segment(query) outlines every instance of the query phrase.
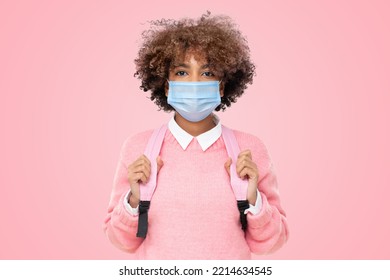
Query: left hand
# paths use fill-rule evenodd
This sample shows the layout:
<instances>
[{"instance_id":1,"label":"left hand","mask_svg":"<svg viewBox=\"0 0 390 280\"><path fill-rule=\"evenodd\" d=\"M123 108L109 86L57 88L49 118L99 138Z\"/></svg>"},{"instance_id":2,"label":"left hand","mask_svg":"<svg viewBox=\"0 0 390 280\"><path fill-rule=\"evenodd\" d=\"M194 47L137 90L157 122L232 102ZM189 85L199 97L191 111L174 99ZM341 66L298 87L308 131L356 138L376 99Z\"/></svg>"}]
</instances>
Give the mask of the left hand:
<instances>
[{"instance_id":1,"label":"left hand","mask_svg":"<svg viewBox=\"0 0 390 280\"><path fill-rule=\"evenodd\" d=\"M236 169L238 176L242 179L248 178L248 186L247 199L250 205L255 205L257 197L257 187L259 178L259 174L257 166L252 160L251 150L243 150L238 156L237 160ZM232 160L230 157L225 163L225 167L230 176L230 167Z\"/></svg>"}]
</instances>

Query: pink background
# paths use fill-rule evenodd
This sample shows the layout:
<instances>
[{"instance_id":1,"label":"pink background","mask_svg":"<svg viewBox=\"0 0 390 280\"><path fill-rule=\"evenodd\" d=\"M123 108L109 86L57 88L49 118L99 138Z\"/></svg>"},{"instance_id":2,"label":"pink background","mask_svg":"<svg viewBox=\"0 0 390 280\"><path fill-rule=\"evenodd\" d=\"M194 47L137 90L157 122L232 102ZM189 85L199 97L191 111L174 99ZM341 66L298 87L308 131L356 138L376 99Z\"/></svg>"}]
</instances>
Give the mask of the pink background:
<instances>
[{"instance_id":1,"label":"pink background","mask_svg":"<svg viewBox=\"0 0 390 280\"><path fill-rule=\"evenodd\" d=\"M126 137L139 131L155 127L168 120L170 115L160 111L139 89L139 81L134 78L134 59L140 43L140 34L147 20L165 18L198 17L208 9L215 14L229 14L248 38L257 72L254 83L240 100L224 113L219 114L224 124L259 136L267 145L278 175L282 203L287 213L291 235L287 244L275 254L258 257L269 259L386 259L390 257L389 189L390 185L389 80L390 65L389 6L386 1L242 1L154 1L101 1L46 1L0 1L0 93L1 154L0 179L0 259L124 259L132 257L112 246L102 231L102 223L105 216L120 148Z\"/></svg>"}]
</instances>

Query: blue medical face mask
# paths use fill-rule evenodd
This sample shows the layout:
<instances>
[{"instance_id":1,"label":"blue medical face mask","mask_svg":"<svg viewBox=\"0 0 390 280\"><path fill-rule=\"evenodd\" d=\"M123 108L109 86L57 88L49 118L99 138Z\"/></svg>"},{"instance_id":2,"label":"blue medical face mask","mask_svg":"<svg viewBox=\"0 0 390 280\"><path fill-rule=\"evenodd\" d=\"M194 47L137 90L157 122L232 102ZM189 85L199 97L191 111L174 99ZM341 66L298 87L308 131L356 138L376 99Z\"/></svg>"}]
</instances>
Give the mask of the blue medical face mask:
<instances>
[{"instance_id":1,"label":"blue medical face mask","mask_svg":"<svg viewBox=\"0 0 390 280\"><path fill-rule=\"evenodd\" d=\"M221 103L220 91L219 87L220 81L193 82L173 81L168 81L169 83L168 99L167 101L182 117L191 122L198 122L204 119L213 112L216 107Z\"/></svg>"}]
</instances>

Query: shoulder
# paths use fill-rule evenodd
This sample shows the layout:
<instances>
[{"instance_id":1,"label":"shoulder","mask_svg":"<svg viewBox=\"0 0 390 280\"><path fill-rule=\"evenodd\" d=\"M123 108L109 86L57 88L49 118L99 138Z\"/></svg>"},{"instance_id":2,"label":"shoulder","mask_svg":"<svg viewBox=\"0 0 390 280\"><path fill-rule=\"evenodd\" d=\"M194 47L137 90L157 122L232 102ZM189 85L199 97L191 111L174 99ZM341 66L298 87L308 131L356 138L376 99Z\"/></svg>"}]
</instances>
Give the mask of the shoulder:
<instances>
[{"instance_id":1,"label":"shoulder","mask_svg":"<svg viewBox=\"0 0 390 280\"><path fill-rule=\"evenodd\" d=\"M232 129L239 145L241 150L246 149L252 149L261 152L261 151L266 152L267 150L266 146L262 139L261 139L257 136L249 133L238 130Z\"/></svg>"},{"instance_id":2,"label":"shoulder","mask_svg":"<svg viewBox=\"0 0 390 280\"><path fill-rule=\"evenodd\" d=\"M133 135L129 135L124 141L121 148L120 156L122 161L127 164L132 162L137 159L137 158L143 154L149 139L153 133L154 129L150 129L135 134Z\"/></svg>"},{"instance_id":3,"label":"shoulder","mask_svg":"<svg viewBox=\"0 0 390 280\"><path fill-rule=\"evenodd\" d=\"M250 150L254 161L261 165L268 168L271 163L271 159L267 148L263 140L257 136L249 133L238 130L232 129L234 134L236 137L239 146L241 151L246 150Z\"/></svg>"},{"instance_id":4,"label":"shoulder","mask_svg":"<svg viewBox=\"0 0 390 280\"><path fill-rule=\"evenodd\" d=\"M125 139L124 144L124 145L129 146L147 144L144 142L147 142L151 136L154 130L155 129L150 129L134 134L135 135L130 135Z\"/></svg>"}]
</instances>

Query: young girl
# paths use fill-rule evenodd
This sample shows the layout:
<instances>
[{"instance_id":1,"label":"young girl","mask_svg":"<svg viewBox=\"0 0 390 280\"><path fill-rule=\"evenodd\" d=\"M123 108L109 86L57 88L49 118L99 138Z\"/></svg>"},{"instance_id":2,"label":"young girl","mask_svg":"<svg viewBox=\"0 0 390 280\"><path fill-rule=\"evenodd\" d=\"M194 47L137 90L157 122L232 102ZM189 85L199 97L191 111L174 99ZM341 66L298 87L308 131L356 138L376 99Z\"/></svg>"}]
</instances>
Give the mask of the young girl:
<instances>
[{"instance_id":1,"label":"young girl","mask_svg":"<svg viewBox=\"0 0 390 280\"><path fill-rule=\"evenodd\" d=\"M255 68L250 59L246 40L227 16L212 16L208 13L199 19L165 20L152 22L152 28L143 34L144 42L135 61L137 69L135 74L142 82L141 89L151 92L151 99L164 111L174 111L174 115L168 123L159 154L156 158L149 158L143 154L154 130L143 132L128 138L123 144L114 180L114 185L103 229L113 244L123 250L134 254L140 259L249 259L252 253L263 254L275 251L287 241L288 233L285 213L281 207L275 174L266 147L257 137L233 129L234 136L241 151L236 158L230 158L222 134L223 128L220 119L212 112L226 109L242 95L248 84L252 83ZM248 205L239 211L231 183L231 175L245 180L247 187L246 197ZM148 211L140 199L144 184L148 183L153 170L156 165L157 182ZM236 169L230 169L233 162Z\"/></svg>"}]
</instances>

